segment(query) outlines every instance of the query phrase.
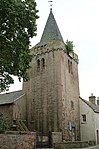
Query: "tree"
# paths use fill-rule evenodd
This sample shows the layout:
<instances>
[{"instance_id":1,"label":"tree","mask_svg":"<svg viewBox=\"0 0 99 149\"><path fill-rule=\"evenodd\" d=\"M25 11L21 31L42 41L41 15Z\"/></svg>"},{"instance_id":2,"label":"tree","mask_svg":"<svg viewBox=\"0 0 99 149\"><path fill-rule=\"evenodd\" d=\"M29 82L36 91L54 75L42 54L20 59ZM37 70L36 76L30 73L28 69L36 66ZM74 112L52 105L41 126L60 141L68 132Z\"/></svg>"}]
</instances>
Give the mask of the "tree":
<instances>
[{"instance_id":1,"label":"tree","mask_svg":"<svg viewBox=\"0 0 99 149\"><path fill-rule=\"evenodd\" d=\"M9 129L9 127L4 118L2 113L0 113L0 131L4 131Z\"/></svg>"},{"instance_id":2,"label":"tree","mask_svg":"<svg viewBox=\"0 0 99 149\"><path fill-rule=\"evenodd\" d=\"M68 53L70 53L74 52L74 51L73 47L74 49L73 41L68 41L67 39L65 46L66 44L66 49Z\"/></svg>"},{"instance_id":3,"label":"tree","mask_svg":"<svg viewBox=\"0 0 99 149\"><path fill-rule=\"evenodd\" d=\"M30 66L29 65L32 58L29 48L30 46L30 39L34 36L36 36L37 25L36 24L36 19L38 19L38 15L37 14L38 10L36 10L36 4L35 0L0 0L0 90L3 91L9 88L9 85L14 82L14 81L11 75L19 76L18 77L20 81L22 77L25 82L28 79L27 70Z\"/></svg>"}]
</instances>

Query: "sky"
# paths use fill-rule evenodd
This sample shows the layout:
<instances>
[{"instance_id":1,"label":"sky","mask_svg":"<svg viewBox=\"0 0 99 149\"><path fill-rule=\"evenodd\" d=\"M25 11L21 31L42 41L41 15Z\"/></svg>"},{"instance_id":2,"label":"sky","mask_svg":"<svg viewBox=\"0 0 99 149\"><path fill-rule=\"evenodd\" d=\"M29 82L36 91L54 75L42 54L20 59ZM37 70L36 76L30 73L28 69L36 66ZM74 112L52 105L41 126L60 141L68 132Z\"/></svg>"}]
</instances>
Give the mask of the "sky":
<instances>
[{"instance_id":1,"label":"sky","mask_svg":"<svg viewBox=\"0 0 99 149\"><path fill-rule=\"evenodd\" d=\"M68 38L68 40L73 41L74 45L75 45L74 50L77 55L78 55L79 59L79 66L78 64L79 72L79 78L80 96L88 101L88 97L92 94L91 93L97 97L99 97L99 67L98 69L99 63L99 0L53 0L53 5L52 10L57 23L64 40L64 43ZM45 26L50 10L50 6L48 1L46 0L36 0L37 4L37 8L40 12L38 14L40 18L37 21L37 36L32 39L31 42L31 46L33 46L40 41L41 36ZM10 91L14 90L18 90L22 88L21 82L20 84L16 78L15 80L15 84L11 86Z\"/></svg>"}]
</instances>

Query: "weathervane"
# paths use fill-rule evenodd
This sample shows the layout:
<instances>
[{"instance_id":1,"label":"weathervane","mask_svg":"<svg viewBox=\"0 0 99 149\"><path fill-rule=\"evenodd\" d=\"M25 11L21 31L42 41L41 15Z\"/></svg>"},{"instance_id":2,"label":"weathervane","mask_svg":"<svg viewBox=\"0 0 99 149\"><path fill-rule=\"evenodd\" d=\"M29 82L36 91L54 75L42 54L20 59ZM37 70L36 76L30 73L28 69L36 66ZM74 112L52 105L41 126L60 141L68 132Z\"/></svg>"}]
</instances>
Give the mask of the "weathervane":
<instances>
[{"instance_id":1,"label":"weathervane","mask_svg":"<svg viewBox=\"0 0 99 149\"><path fill-rule=\"evenodd\" d=\"M53 5L53 1L48 1L50 5L50 10L52 10Z\"/></svg>"}]
</instances>

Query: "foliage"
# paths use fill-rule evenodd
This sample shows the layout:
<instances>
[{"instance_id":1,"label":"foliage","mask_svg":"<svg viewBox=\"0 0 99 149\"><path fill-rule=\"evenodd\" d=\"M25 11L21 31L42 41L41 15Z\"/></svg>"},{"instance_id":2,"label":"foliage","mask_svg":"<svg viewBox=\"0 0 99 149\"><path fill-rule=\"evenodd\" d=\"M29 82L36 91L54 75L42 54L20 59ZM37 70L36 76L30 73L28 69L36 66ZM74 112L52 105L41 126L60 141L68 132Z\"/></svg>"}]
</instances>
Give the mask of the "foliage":
<instances>
[{"instance_id":1,"label":"foliage","mask_svg":"<svg viewBox=\"0 0 99 149\"><path fill-rule=\"evenodd\" d=\"M8 130L8 125L5 120L4 121L3 115L4 114L0 113L0 131Z\"/></svg>"},{"instance_id":2,"label":"foliage","mask_svg":"<svg viewBox=\"0 0 99 149\"><path fill-rule=\"evenodd\" d=\"M73 46L74 48L73 41L68 41L67 39L65 46L66 44L66 48L67 52L71 53L74 52Z\"/></svg>"},{"instance_id":3,"label":"foliage","mask_svg":"<svg viewBox=\"0 0 99 149\"><path fill-rule=\"evenodd\" d=\"M38 17L37 15L36 4L35 0L0 0L0 90L2 91L9 88L9 84L13 83L14 82L12 77L10 76L13 75L18 76L18 77L20 81L22 77L23 78L25 82L28 78L27 73L27 69L29 68L29 64L32 58L32 57L30 54L29 45L30 47L30 39L34 36L36 36L37 25L36 24L36 20Z\"/></svg>"}]
</instances>

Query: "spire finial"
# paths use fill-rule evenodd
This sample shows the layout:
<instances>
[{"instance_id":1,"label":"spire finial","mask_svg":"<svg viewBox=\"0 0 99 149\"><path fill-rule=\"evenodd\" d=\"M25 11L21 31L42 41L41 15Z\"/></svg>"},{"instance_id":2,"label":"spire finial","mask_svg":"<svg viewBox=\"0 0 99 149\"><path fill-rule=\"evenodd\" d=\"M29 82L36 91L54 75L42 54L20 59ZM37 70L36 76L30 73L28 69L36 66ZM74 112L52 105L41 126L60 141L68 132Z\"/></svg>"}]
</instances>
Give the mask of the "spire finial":
<instances>
[{"instance_id":1,"label":"spire finial","mask_svg":"<svg viewBox=\"0 0 99 149\"><path fill-rule=\"evenodd\" d=\"M50 11L52 11L53 3L53 1L49 0L51 1L48 1L50 5Z\"/></svg>"}]
</instances>

